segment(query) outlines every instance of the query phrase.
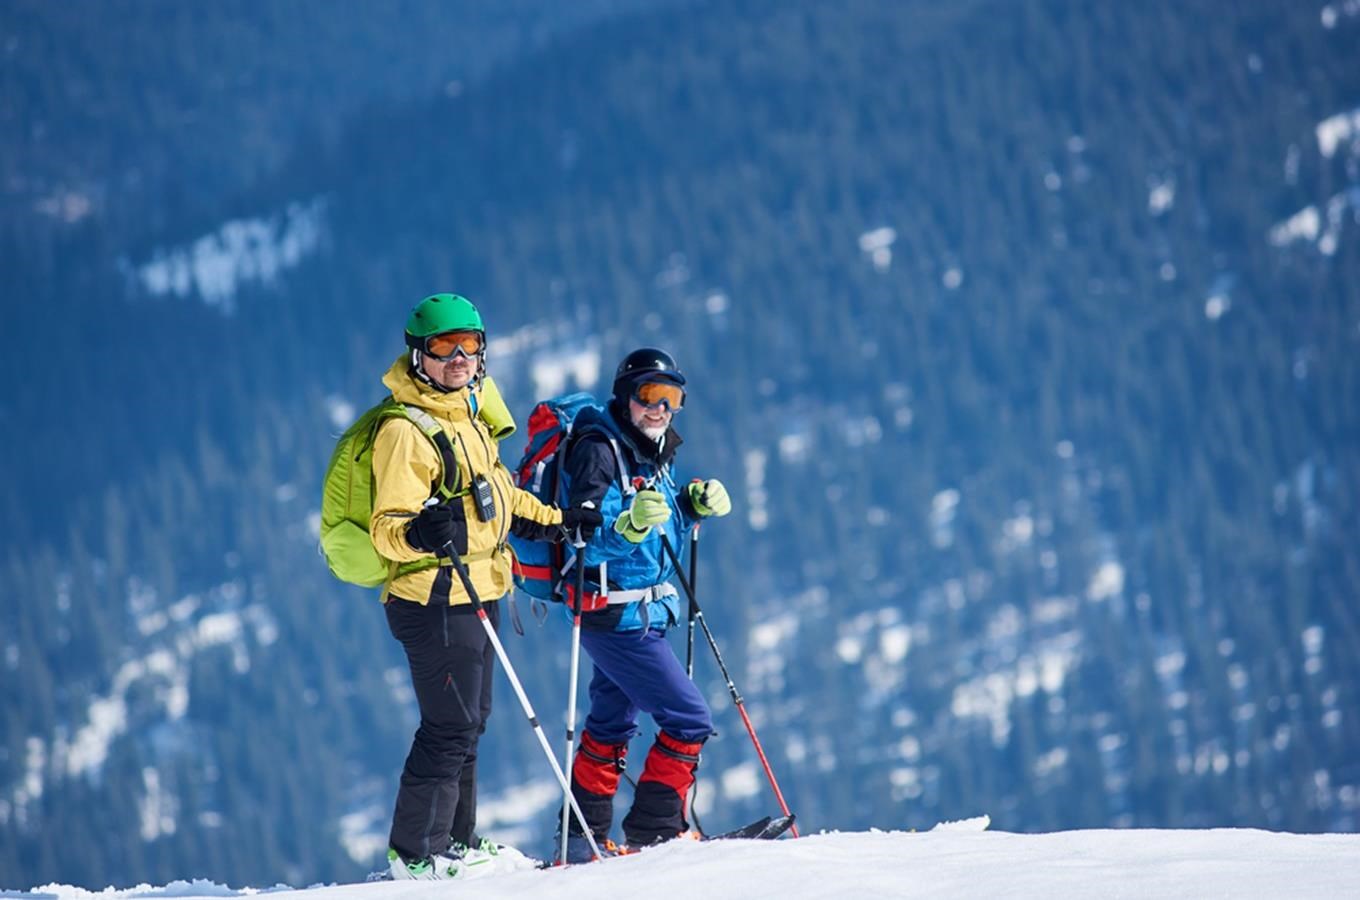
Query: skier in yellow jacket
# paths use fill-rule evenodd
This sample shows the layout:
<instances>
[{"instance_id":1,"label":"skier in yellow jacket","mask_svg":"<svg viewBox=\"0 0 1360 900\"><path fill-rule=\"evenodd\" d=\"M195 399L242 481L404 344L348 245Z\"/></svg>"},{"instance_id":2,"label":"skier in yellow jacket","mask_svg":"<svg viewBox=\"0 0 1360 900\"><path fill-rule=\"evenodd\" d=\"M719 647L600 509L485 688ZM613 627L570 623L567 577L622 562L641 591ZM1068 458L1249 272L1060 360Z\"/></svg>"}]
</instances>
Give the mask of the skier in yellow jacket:
<instances>
[{"instance_id":1,"label":"skier in yellow jacket","mask_svg":"<svg viewBox=\"0 0 1360 900\"><path fill-rule=\"evenodd\" d=\"M602 519L592 508L560 510L515 487L511 474L499 459L496 440L513 427L493 385L485 376L486 334L479 311L465 297L436 293L415 306L405 327L407 348L382 379L396 400L432 416L448 440L437 445L408 417L384 419L373 443L374 500L370 531L377 552L396 566L383 600L389 627L406 652L421 718L401 778L390 835L389 870L396 879L443 879L471 873L471 868L523 865L522 854L476 835L476 762L478 741L490 713L494 649L449 561L451 547L465 563L493 627L499 620L498 600L513 587L509 533L530 539L557 540L580 529L587 537ZM437 501L440 483L454 488L453 498Z\"/></svg>"}]
</instances>

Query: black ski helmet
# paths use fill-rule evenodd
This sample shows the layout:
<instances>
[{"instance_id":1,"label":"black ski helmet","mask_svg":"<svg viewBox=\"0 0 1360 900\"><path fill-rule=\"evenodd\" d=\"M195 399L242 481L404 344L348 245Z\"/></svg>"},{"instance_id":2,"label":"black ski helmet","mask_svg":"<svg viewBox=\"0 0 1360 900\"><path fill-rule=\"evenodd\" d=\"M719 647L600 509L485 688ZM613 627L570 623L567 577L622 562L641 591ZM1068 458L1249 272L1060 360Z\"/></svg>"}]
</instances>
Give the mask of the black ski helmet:
<instances>
[{"instance_id":1,"label":"black ski helmet","mask_svg":"<svg viewBox=\"0 0 1360 900\"><path fill-rule=\"evenodd\" d=\"M672 356L664 350L652 347L644 347L630 352L619 364L616 370L613 385L614 396L624 400L632 393L632 387L636 382L658 378L671 381L682 386L687 382Z\"/></svg>"}]
</instances>

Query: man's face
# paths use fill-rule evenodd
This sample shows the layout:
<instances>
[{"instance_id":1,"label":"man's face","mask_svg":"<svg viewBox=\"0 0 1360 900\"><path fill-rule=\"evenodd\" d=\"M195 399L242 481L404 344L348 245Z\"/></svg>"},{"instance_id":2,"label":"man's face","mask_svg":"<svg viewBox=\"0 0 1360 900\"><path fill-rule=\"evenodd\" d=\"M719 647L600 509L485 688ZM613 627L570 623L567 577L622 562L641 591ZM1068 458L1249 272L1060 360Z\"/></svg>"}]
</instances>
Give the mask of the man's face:
<instances>
[{"instance_id":1,"label":"man's face","mask_svg":"<svg viewBox=\"0 0 1360 900\"><path fill-rule=\"evenodd\" d=\"M468 357L460 354L442 361L427 354L421 354L421 368L430 379L447 389L457 389L467 386L477 374L478 362L475 357Z\"/></svg>"},{"instance_id":2,"label":"man's face","mask_svg":"<svg viewBox=\"0 0 1360 900\"><path fill-rule=\"evenodd\" d=\"M672 420L673 413L668 403L660 403L650 406L640 402L635 395L629 398L629 412L632 423L652 441L657 441L664 435Z\"/></svg>"}]
</instances>

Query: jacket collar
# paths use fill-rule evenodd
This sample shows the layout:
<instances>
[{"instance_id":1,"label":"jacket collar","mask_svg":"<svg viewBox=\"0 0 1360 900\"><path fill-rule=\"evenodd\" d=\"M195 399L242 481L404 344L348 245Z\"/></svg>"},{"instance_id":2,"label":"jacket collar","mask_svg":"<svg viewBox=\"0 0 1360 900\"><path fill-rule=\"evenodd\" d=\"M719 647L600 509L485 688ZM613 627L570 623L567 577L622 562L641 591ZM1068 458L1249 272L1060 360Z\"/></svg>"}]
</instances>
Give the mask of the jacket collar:
<instances>
[{"instance_id":1,"label":"jacket collar","mask_svg":"<svg viewBox=\"0 0 1360 900\"><path fill-rule=\"evenodd\" d=\"M389 368L382 380L396 401L421 408L449 419L471 419L475 414L476 397L474 388L466 387L446 392L439 391L419 380L412 374L409 354L403 352Z\"/></svg>"},{"instance_id":2,"label":"jacket collar","mask_svg":"<svg viewBox=\"0 0 1360 900\"><path fill-rule=\"evenodd\" d=\"M616 397L608 403L607 418L637 461L651 465L659 469L669 464L684 441L673 426L669 426L661 441L653 441L634 425L619 401Z\"/></svg>"}]
</instances>

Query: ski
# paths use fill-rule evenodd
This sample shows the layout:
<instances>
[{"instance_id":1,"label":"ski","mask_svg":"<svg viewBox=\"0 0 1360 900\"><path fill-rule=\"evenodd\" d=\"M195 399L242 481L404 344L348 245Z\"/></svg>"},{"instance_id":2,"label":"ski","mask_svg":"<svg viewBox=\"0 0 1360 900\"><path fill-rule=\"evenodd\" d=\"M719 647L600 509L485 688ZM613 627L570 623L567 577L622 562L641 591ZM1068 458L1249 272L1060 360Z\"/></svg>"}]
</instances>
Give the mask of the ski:
<instances>
[{"instance_id":1,"label":"ski","mask_svg":"<svg viewBox=\"0 0 1360 900\"><path fill-rule=\"evenodd\" d=\"M697 839L703 841L742 840L773 840L779 838L793 826L796 816L791 815L778 817L765 816L739 828L713 835L707 835ZM539 868L551 868L561 866L555 858L539 864ZM630 848L618 855L631 855L638 852L642 848ZM579 865L584 863L570 863L567 865Z\"/></svg>"},{"instance_id":2,"label":"ski","mask_svg":"<svg viewBox=\"0 0 1360 900\"><path fill-rule=\"evenodd\" d=\"M703 837L705 841L716 840L740 839L747 840L772 840L779 837L790 829L795 824L796 815L791 815L778 817L765 816L739 828L719 834Z\"/></svg>"},{"instance_id":3,"label":"ski","mask_svg":"<svg viewBox=\"0 0 1360 900\"><path fill-rule=\"evenodd\" d=\"M704 841L738 839L750 839L757 838L772 822L772 816L765 816L744 826L722 833L703 837Z\"/></svg>"},{"instance_id":4,"label":"ski","mask_svg":"<svg viewBox=\"0 0 1360 900\"><path fill-rule=\"evenodd\" d=\"M796 814L788 814L771 820L759 834L755 835L753 839L760 840L773 840L778 838L794 826L796 818Z\"/></svg>"},{"instance_id":5,"label":"ski","mask_svg":"<svg viewBox=\"0 0 1360 900\"><path fill-rule=\"evenodd\" d=\"M477 853L471 862L459 861L457 875L446 880L464 881L496 875L508 874L515 871L531 870L544 867L541 861L512 848L501 848L496 854L489 854L484 851ZM366 883L395 880L390 867L371 872L365 879ZM502 851L508 851L503 856Z\"/></svg>"}]
</instances>

